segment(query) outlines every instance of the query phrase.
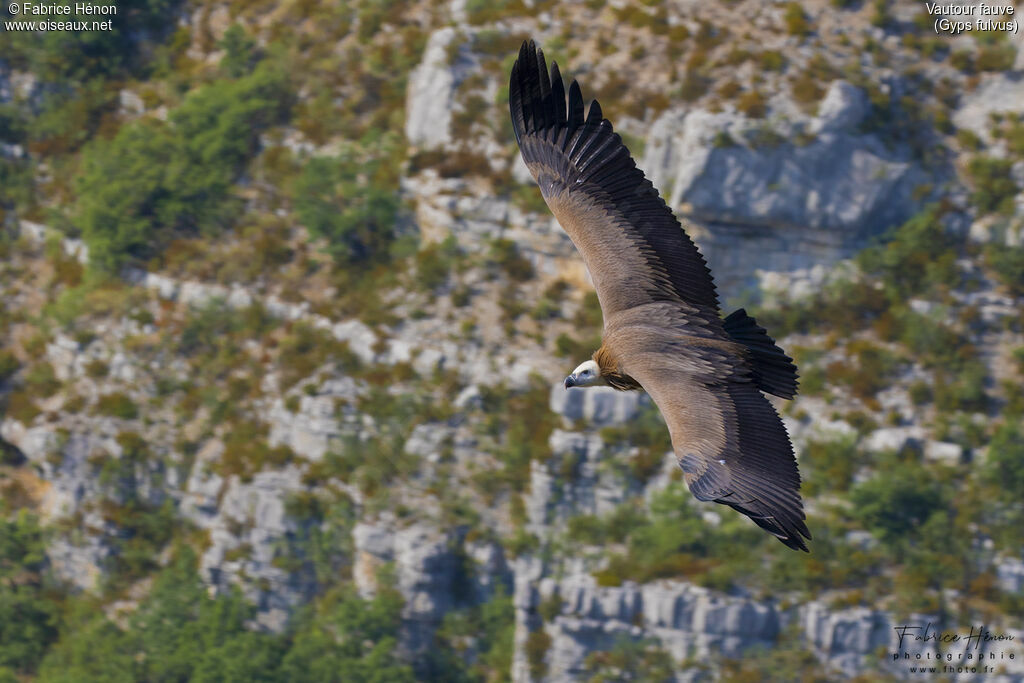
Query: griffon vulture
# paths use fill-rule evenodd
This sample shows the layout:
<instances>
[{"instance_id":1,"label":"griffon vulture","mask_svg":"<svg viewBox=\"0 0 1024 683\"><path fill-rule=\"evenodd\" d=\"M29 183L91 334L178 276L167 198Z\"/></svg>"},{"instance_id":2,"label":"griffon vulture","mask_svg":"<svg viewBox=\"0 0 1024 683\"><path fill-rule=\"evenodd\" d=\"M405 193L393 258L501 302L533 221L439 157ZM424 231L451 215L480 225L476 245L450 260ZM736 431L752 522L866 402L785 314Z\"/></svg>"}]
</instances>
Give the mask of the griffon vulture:
<instances>
[{"instance_id":1,"label":"griffon vulture","mask_svg":"<svg viewBox=\"0 0 1024 683\"><path fill-rule=\"evenodd\" d=\"M762 391L790 400L797 392L796 366L753 319L741 309L721 318L716 290L704 259L650 181L643 174L595 100L585 116L580 86L573 80L567 95L556 63L548 71L542 51L531 41L526 41L511 71L509 102L514 131L524 161L538 184L547 204L582 256L594 283L604 318L602 346L564 380L566 387L605 384L620 390L646 390L667 422L674 450L690 491L697 499L725 504L747 516L790 548L808 551L804 538L811 539L802 506L798 468L785 427Z\"/></svg>"}]
</instances>

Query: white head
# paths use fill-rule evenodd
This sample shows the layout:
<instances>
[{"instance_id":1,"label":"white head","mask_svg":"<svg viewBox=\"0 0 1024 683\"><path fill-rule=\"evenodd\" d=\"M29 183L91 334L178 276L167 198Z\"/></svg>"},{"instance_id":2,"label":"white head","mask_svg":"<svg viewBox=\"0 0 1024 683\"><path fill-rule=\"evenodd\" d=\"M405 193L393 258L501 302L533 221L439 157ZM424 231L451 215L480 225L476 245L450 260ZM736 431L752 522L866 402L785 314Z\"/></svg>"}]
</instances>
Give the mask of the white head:
<instances>
[{"instance_id":1,"label":"white head","mask_svg":"<svg viewBox=\"0 0 1024 683\"><path fill-rule=\"evenodd\" d=\"M575 386L582 387L591 386L604 383L599 366L594 360L587 360L579 365L570 375L566 377L564 384L566 389Z\"/></svg>"}]
</instances>

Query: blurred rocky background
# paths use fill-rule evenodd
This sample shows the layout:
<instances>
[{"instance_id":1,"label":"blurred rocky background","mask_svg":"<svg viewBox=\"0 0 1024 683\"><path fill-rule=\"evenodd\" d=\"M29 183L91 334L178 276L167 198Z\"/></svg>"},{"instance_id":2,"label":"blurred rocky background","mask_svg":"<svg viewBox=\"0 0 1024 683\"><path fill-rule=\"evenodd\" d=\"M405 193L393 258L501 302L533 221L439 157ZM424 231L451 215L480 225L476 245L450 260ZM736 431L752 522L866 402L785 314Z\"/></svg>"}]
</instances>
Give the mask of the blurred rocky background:
<instances>
[{"instance_id":1,"label":"blurred rocky background","mask_svg":"<svg viewBox=\"0 0 1024 683\"><path fill-rule=\"evenodd\" d=\"M159 0L118 4L112 32L3 32L0 61L0 680L497 681L900 680L915 665L990 667L987 680L1024 681L1024 245L1024 52L1020 37L1004 31L936 35L924 1L879 1L390 0ZM791 552L730 510L693 501L680 478L661 417L644 395L561 389L561 378L596 347L602 318L582 264L519 161L507 111L507 75L522 39L532 36L602 107L708 258L727 310L744 304L800 363L801 396L779 406L797 448L813 539L811 556ZM935 643L905 642L896 663L898 625L966 634L973 625L1016 640L939 646L952 660L935 663Z\"/></svg>"}]
</instances>

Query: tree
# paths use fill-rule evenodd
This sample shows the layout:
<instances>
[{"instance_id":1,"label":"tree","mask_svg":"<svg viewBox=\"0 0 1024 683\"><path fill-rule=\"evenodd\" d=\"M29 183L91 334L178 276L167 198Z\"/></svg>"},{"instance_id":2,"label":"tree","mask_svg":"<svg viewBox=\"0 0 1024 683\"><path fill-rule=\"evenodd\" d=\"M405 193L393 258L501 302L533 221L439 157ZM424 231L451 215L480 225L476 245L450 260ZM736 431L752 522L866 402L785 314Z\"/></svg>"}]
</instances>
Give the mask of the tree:
<instances>
[{"instance_id":1,"label":"tree","mask_svg":"<svg viewBox=\"0 0 1024 683\"><path fill-rule=\"evenodd\" d=\"M35 517L23 509L12 519L0 519L0 671L6 666L26 674L33 671L49 645L56 637L57 606L49 596L45 584L45 558L42 532Z\"/></svg>"},{"instance_id":2,"label":"tree","mask_svg":"<svg viewBox=\"0 0 1024 683\"><path fill-rule=\"evenodd\" d=\"M220 43L220 47L225 51L220 66L229 77L236 78L249 73L257 57L256 51L257 43L252 37L248 35L242 26L236 23L227 29Z\"/></svg>"},{"instance_id":3,"label":"tree","mask_svg":"<svg viewBox=\"0 0 1024 683\"><path fill-rule=\"evenodd\" d=\"M902 463L887 471L881 472L854 488L851 495L855 515L867 529L891 546L896 546L922 526L935 513L945 513L948 507L942 488L927 469L915 464Z\"/></svg>"},{"instance_id":4,"label":"tree","mask_svg":"<svg viewBox=\"0 0 1024 683\"><path fill-rule=\"evenodd\" d=\"M388 256L388 248L395 237L395 224L400 206L396 184L378 160L362 158L352 149L337 157L317 157L309 160L296 183L293 195L295 211L299 219L313 236L327 239L327 250L339 264L350 265L379 262Z\"/></svg>"},{"instance_id":5,"label":"tree","mask_svg":"<svg viewBox=\"0 0 1024 683\"><path fill-rule=\"evenodd\" d=\"M1014 505L1020 505L1024 500L1024 435L1019 426L1008 420L1000 426L990 442L984 471L985 477L999 493L1000 497L1004 502Z\"/></svg>"},{"instance_id":6,"label":"tree","mask_svg":"<svg viewBox=\"0 0 1024 683\"><path fill-rule=\"evenodd\" d=\"M66 624L59 643L47 657L40 672L41 681L277 681L278 664L285 646L284 638L250 630L245 626L256 611L238 592L211 598L196 573L196 556L190 548L182 548L171 565L158 576L151 592L133 616L127 630L120 629L102 614L81 604Z\"/></svg>"},{"instance_id":7,"label":"tree","mask_svg":"<svg viewBox=\"0 0 1024 683\"><path fill-rule=\"evenodd\" d=\"M339 589L325 600L296 631L292 640L293 646L282 662L281 679L291 681L333 681L348 683L402 683L415 681L412 668L397 657L397 642L404 599L394 587L390 574L383 572L378 578L380 587L376 596L370 601L361 600L350 585Z\"/></svg>"},{"instance_id":8,"label":"tree","mask_svg":"<svg viewBox=\"0 0 1024 683\"><path fill-rule=\"evenodd\" d=\"M111 141L95 141L86 151L77 190L76 220L89 247L92 265L112 271L130 259L147 259L159 254L168 242L182 234L212 233L229 224L235 214L231 188L258 149L260 132L286 118L291 102L284 74L271 65L261 65L249 77L213 83L192 94L170 117L171 125L150 118L125 125Z\"/></svg>"}]
</instances>

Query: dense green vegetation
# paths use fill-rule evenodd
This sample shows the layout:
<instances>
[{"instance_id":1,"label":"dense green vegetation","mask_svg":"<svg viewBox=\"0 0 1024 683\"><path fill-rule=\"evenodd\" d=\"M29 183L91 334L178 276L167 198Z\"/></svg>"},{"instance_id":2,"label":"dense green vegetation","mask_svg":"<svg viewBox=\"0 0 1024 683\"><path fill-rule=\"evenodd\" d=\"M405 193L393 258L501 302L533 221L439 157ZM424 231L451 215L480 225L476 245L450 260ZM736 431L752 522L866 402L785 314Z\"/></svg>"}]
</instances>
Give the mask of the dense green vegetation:
<instances>
[{"instance_id":1,"label":"dense green vegetation","mask_svg":"<svg viewBox=\"0 0 1024 683\"><path fill-rule=\"evenodd\" d=\"M294 200L296 215L313 236L326 239L328 252L340 266L366 268L387 259L389 247L395 237L395 223L400 205L393 168L380 158L365 158L353 148L336 158L316 157L307 162L295 185Z\"/></svg>"},{"instance_id":2,"label":"dense green vegetation","mask_svg":"<svg viewBox=\"0 0 1024 683\"><path fill-rule=\"evenodd\" d=\"M45 575L44 538L37 519L23 509L13 518L0 518L0 680L7 673L26 673L34 670L58 634L59 604L52 586Z\"/></svg>"},{"instance_id":3,"label":"dense green vegetation","mask_svg":"<svg viewBox=\"0 0 1024 683\"><path fill-rule=\"evenodd\" d=\"M395 658L395 651L402 597L387 585L371 601L364 601L343 587L326 595L308 609L287 634L273 635L256 632L246 626L255 609L237 592L211 598L195 571L195 555L183 547L169 566L160 573L151 590L126 623L118 624L89 607L87 598L71 600L65 608L58 641L38 666L39 681L224 680L275 681L413 681L411 669Z\"/></svg>"},{"instance_id":4,"label":"dense green vegetation","mask_svg":"<svg viewBox=\"0 0 1024 683\"><path fill-rule=\"evenodd\" d=\"M287 632L278 635L256 632L247 626L256 609L237 591L212 597L196 573L196 556L188 546L178 546L169 565L159 571L150 591L131 614L115 621L96 608L95 597L67 595L49 575L44 562L42 533L35 518L24 512L0 523L0 649L0 675L34 675L40 681L224 680L378 682L420 680L396 653L403 600L387 570L380 572L377 596L370 600L361 600L347 583L331 589L300 613ZM494 601L449 615L439 634L441 647L435 653L428 680L486 681L511 666L512 600L501 590ZM472 664L467 666L464 649L471 636L477 649Z\"/></svg>"},{"instance_id":5,"label":"dense green vegetation","mask_svg":"<svg viewBox=\"0 0 1024 683\"><path fill-rule=\"evenodd\" d=\"M86 151L77 190L76 222L90 248L91 261L97 266L112 269L130 258L145 260L160 253L173 238L196 233L210 234L230 224L239 208L231 196L232 186L257 148L259 134L270 125L280 122L288 110L287 82L282 70L267 64L244 78L211 83L188 97L171 115L169 124L148 119L123 126L113 139L93 142Z\"/></svg>"}]
</instances>

